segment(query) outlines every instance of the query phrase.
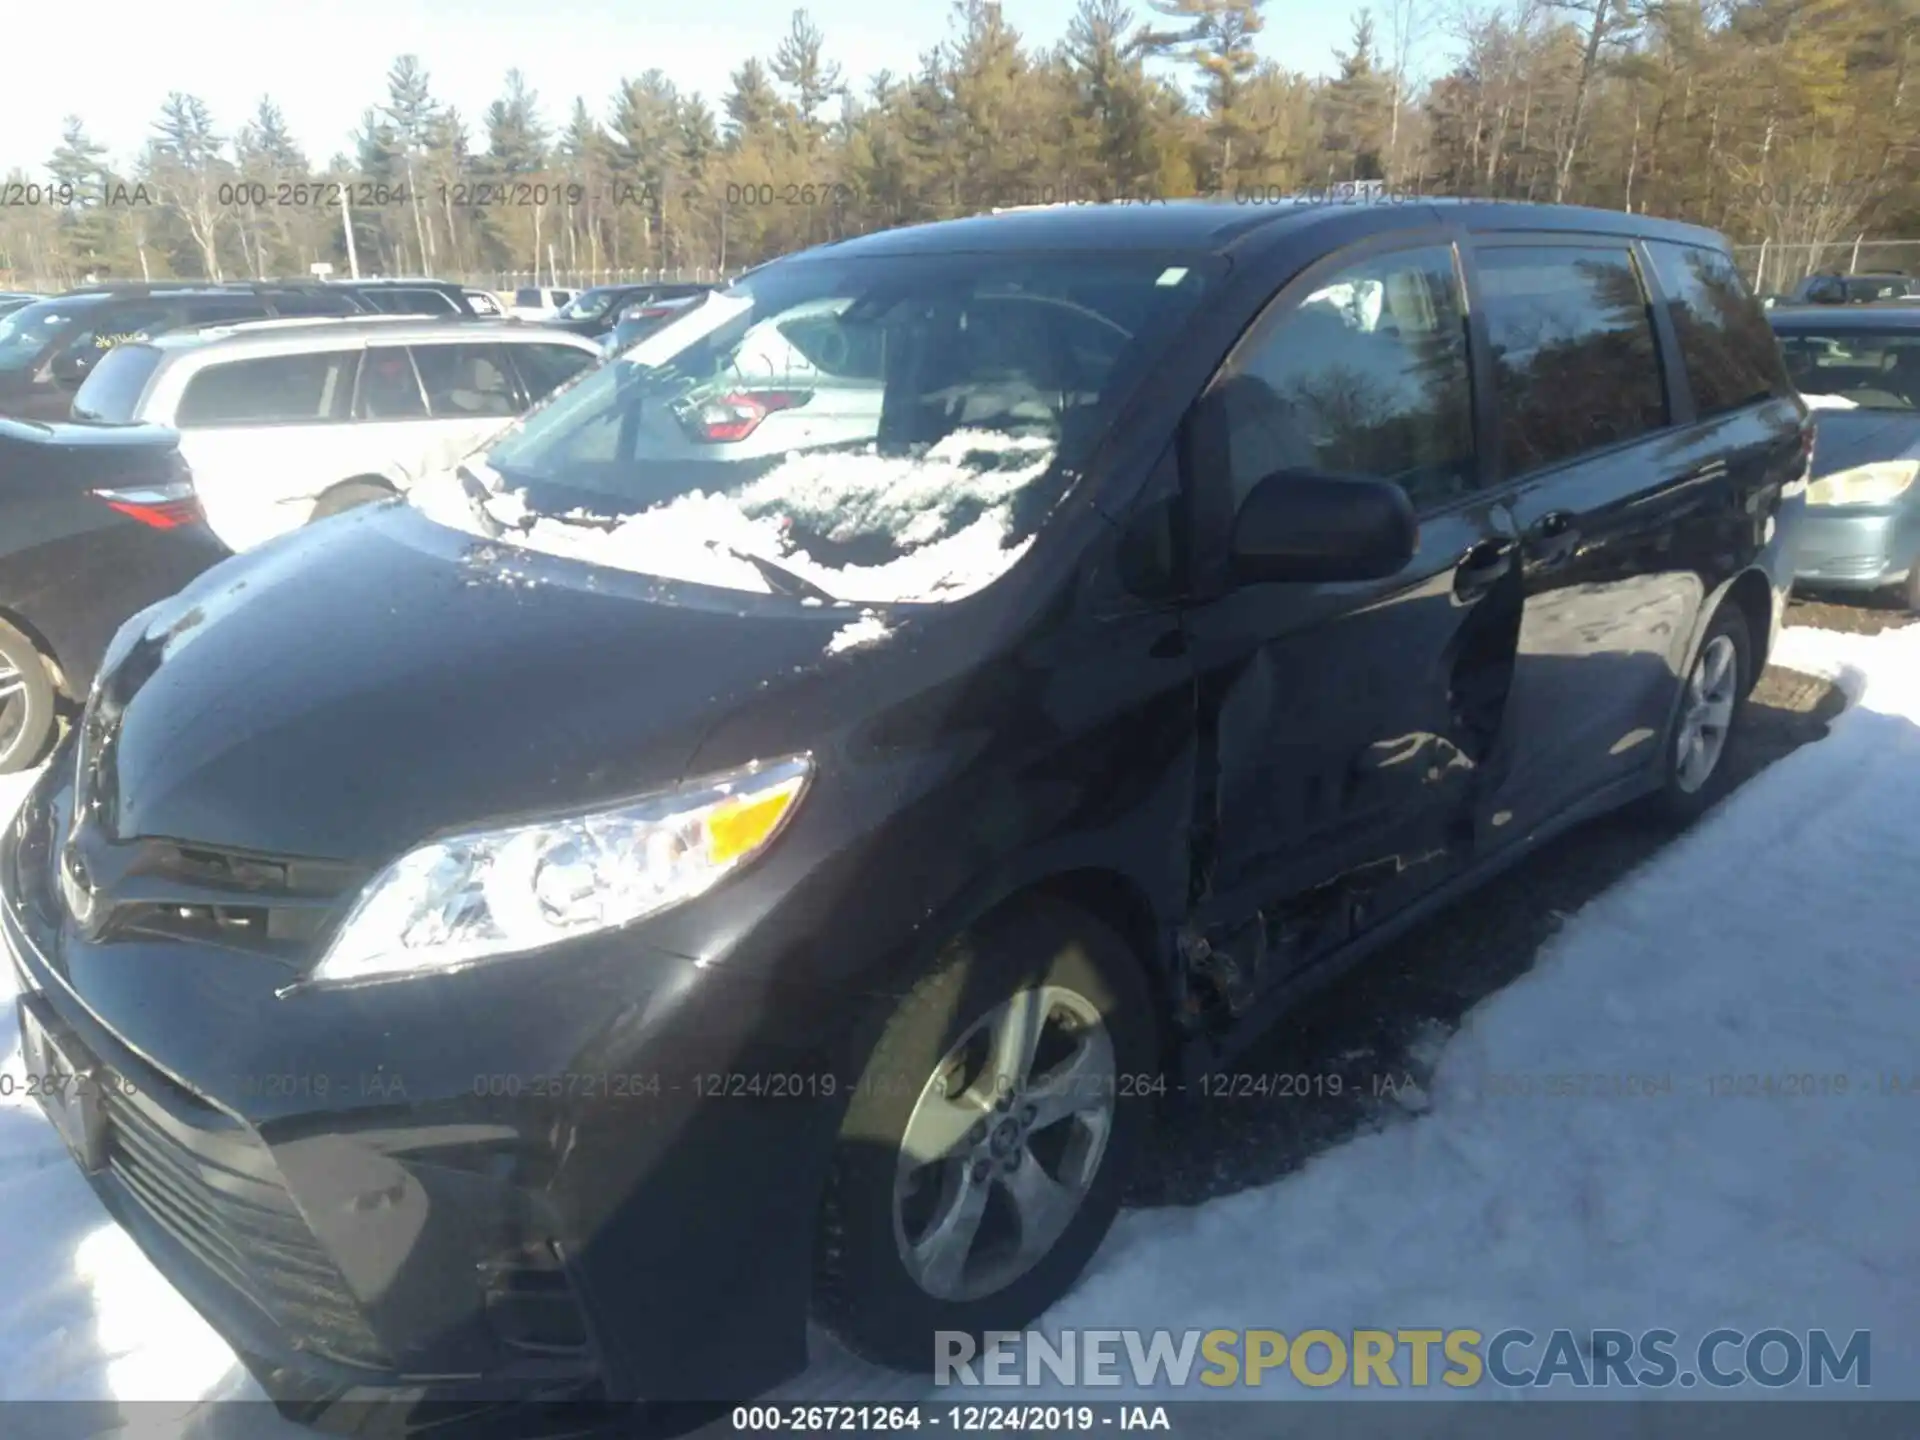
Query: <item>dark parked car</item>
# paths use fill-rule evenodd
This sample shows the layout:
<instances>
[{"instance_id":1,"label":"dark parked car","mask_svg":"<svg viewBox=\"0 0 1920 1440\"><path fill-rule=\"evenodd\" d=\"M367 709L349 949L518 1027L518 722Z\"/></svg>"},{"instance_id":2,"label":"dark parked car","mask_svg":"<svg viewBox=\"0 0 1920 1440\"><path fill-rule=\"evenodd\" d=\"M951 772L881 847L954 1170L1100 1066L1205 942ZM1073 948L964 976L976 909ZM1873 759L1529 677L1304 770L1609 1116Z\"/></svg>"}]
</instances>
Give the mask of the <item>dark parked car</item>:
<instances>
[{"instance_id":1,"label":"dark parked car","mask_svg":"<svg viewBox=\"0 0 1920 1440\"><path fill-rule=\"evenodd\" d=\"M367 309L352 293L311 283L291 282L223 285L188 284L110 285L77 290L25 306L0 317L0 415L55 421L67 419L72 397L102 354L127 340L142 340L167 331L286 316L323 317L363 313Z\"/></svg>"},{"instance_id":2,"label":"dark parked car","mask_svg":"<svg viewBox=\"0 0 1920 1440\"><path fill-rule=\"evenodd\" d=\"M105 430L0 419L0 775L26 769L41 759L56 730L58 708L84 702L107 643L124 620L176 591L228 553L206 526L173 430L135 425Z\"/></svg>"},{"instance_id":3,"label":"dark parked car","mask_svg":"<svg viewBox=\"0 0 1920 1440\"><path fill-rule=\"evenodd\" d=\"M603 352L613 354L625 351L663 327L676 316L698 302L700 294L651 298L629 303L619 312L617 322L599 337Z\"/></svg>"},{"instance_id":4,"label":"dark parked car","mask_svg":"<svg viewBox=\"0 0 1920 1440\"><path fill-rule=\"evenodd\" d=\"M1815 410L1818 431L1814 472L1798 540L1797 578L1808 588L1860 593L1896 590L1907 609L1920 613L1920 442L1920 306L1895 306L1777 308L1770 316L1795 384Z\"/></svg>"},{"instance_id":5,"label":"dark parked car","mask_svg":"<svg viewBox=\"0 0 1920 1440\"><path fill-rule=\"evenodd\" d=\"M624 313L631 307L658 300L693 300L715 288L711 285L692 283L635 283L593 287L579 293L551 319L543 322L591 338L610 333Z\"/></svg>"},{"instance_id":6,"label":"dark parked car","mask_svg":"<svg viewBox=\"0 0 1920 1440\"><path fill-rule=\"evenodd\" d=\"M97 1075L90 1101L48 1108L113 1212L278 1396L319 1399L354 1386L710 1402L744 1399L804 1364L809 1312L867 1357L931 1369L935 1330L1018 1329L1068 1290L1110 1227L1156 1098L1218 1067L1310 987L1580 819L1636 799L1686 818L1721 793L1723 747L1780 624L1789 493L1806 479L1811 430L1770 333L1715 233L1639 215L1500 203L1252 208L1196 202L1031 211L892 230L789 257L694 305L652 338L646 365L617 358L583 376L444 483L304 529L232 562L123 630L83 722L0 841L0 928L21 972L28 1064ZM789 442L738 448L777 412Z\"/></svg>"},{"instance_id":7,"label":"dark parked car","mask_svg":"<svg viewBox=\"0 0 1920 1440\"><path fill-rule=\"evenodd\" d=\"M1920 298L1920 280L1898 272L1856 274L1819 274L1805 277L1779 304L1843 305Z\"/></svg>"},{"instance_id":8,"label":"dark parked car","mask_svg":"<svg viewBox=\"0 0 1920 1440\"><path fill-rule=\"evenodd\" d=\"M354 297L360 308L374 313L492 319L500 319L501 311L497 300L486 291L451 282L421 278L393 278L334 281L325 282L330 290Z\"/></svg>"}]
</instances>

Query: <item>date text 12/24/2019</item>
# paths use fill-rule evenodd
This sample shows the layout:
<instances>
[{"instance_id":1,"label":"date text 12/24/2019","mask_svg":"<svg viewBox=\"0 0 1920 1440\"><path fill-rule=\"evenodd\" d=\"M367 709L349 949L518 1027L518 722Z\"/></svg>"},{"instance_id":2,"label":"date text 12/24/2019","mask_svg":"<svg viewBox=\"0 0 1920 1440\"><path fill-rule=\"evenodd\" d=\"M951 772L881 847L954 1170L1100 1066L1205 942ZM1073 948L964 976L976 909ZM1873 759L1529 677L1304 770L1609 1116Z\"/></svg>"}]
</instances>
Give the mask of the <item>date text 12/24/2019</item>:
<instances>
[{"instance_id":1,"label":"date text 12/24/2019","mask_svg":"<svg viewBox=\"0 0 1920 1440\"><path fill-rule=\"evenodd\" d=\"M915 1432L922 1430L999 1434L1008 1431L1037 1434L1092 1433L1104 1430L1169 1432L1173 1428L1165 1405L1119 1404L1108 1406L1049 1404L967 1404L944 1406L908 1404L805 1404L734 1406L730 1428L738 1435Z\"/></svg>"},{"instance_id":2,"label":"date text 12/24/2019","mask_svg":"<svg viewBox=\"0 0 1920 1440\"><path fill-rule=\"evenodd\" d=\"M240 180L219 183L214 190L214 203L226 210L319 209L379 210L417 205L460 210L518 208L579 207L590 199L610 207L652 208L657 194L650 185L619 183L593 189L576 182L518 181L462 181L418 186L380 182L303 181L273 182Z\"/></svg>"}]
</instances>

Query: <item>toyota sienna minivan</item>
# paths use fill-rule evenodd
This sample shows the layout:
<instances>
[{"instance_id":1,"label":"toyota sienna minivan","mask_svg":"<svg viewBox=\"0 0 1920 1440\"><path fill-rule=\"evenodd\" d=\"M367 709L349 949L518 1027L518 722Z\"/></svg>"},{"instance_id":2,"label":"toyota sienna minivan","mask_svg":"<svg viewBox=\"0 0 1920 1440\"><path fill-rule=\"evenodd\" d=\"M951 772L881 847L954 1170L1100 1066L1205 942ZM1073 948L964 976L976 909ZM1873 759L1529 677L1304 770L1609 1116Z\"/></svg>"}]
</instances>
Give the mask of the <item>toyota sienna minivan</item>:
<instances>
[{"instance_id":1,"label":"toyota sienna minivan","mask_svg":"<svg viewBox=\"0 0 1920 1440\"><path fill-rule=\"evenodd\" d=\"M284 1404L338 1394L594 1397L662 1404L745 1400L804 1365L809 1317L870 1360L930 1370L936 1331L1019 1330L1070 1289L1107 1232L1158 1101L1221 1065L1308 988L1578 820L1631 801L1690 818L1727 784L1726 745L1778 630L1811 434L1764 319L1715 233L1641 216L1496 203L1258 207L1199 203L1014 212L863 236L781 260L730 286L554 397L460 470L233 558L121 629L82 718L0 842L0 929L20 975L27 1068L94 1082L43 1086L52 1120L114 1214Z\"/></svg>"}]
</instances>

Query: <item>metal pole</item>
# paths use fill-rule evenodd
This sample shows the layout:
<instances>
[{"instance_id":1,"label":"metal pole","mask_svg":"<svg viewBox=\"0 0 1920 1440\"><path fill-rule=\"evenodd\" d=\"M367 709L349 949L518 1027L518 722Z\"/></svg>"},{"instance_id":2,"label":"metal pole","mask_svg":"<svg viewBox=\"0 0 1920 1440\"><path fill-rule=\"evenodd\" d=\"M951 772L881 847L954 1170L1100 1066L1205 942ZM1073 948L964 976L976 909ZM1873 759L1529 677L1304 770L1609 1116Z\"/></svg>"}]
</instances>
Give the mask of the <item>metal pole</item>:
<instances>
[{"instance_id":1,"label":"metal pole","mask_svg":"<svg viewBox=\"0 0 1920 1440\"><path fill-rule=\"evenodd\" d=\"M343 182L340 194L345 244L351 275L354 280L361 279L357 261L357 254L351 222L349 194L351 181Z\"/></svg>"},{"instance_id":2,"label":"metal pole","mask_svg":"<svg viewBox=\"0 0 1920 1440\"><path fill-rule=\"evenodd\" d=\"M1856 237L1849 264L1849 274L1857 274L1860 249L1864 236L1863 232Z\"/></svg>"}]
</instances>

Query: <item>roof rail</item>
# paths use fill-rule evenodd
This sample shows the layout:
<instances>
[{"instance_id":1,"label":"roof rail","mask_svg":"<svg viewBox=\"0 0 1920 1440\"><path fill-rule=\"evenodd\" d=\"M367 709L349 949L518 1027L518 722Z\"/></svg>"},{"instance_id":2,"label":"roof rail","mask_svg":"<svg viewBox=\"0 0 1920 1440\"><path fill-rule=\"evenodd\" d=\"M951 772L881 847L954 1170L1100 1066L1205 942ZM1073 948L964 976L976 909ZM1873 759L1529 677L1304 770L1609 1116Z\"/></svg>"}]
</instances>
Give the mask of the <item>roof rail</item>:
<instances>
[{"instance_id":1,"label":"roof rail","mask_svg":"<svg viewBox=\"0 0 1920 1440\"><path fill-rule=\"evenodd\" d=\"M223 281L197 280L176 280L172 281L104 282L76 287L67 294L108 294L134 297L188 291L200 292L259 293L311 292L319 289L318 283L311 280Z\"/></svg>"},{"instance_id":2,"label":"roof rail","mask_svg":"<svg viewBox=\"0 0 1920 1440\"><path fill-rule=\"evenodd\" d=\"M299 328L352 326L386 323L418 322L426 317L380 314L347 314L343 315L277 317L254 320L229 322L173 332L202 336L220 336Z\"/></svg>"}]
</instances>

